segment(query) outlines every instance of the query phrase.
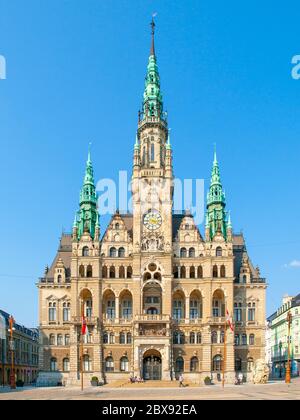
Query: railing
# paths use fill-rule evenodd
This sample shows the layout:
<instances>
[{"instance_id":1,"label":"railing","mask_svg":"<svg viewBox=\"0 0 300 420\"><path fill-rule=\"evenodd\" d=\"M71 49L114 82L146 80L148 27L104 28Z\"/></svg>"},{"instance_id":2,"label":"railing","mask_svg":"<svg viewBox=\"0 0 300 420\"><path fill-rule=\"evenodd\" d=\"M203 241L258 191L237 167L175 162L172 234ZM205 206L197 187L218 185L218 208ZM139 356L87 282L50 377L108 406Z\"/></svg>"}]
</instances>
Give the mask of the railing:
<instances>
[{"instance_id":1,"label":"railing","mask_svg":"<svg viewBox=\"0 0 300 420\"><path fill-rule=\"evenodd\" d=\"M251 283L259 283L263 284L266 283L266 278L253 278L251 281Z\"/></svg>"},{"instance_id":2,"label":"railing","mask_svg":"<svg viewBox=\"0 0 300 420\"><path fill-rule=\"evenodd\" d=\"M225 317L209 317L208 320L209 323L214 324L224 324L226 319Z\"/></svg>"},{"instance_id":3,"label":"railing","mask_svg":"<svg viewBox=\"0 0 300 420\"><path fill-rule=\"evenodd\" d=\"M87 324L97 324L98 320L98 318L96 317L86 317L85 320ZM73 323L77 324L81 324L82 322L82 317L78 316L76 316L72 317L72 319Z\"/></svg>"},{"instance_id":4,"label":"railing","mask_svg":"<svg viewBox=\"0 0 300 420\"><path fill-rule=\"evenodd\" d=\"M104 317L103 319L103 323L110 324L131 324L133 320L132 318L108 318Z\"/></svg>"},{"instance_id":5,"label":"railing","mask_svg":"<svg viewBox=\"0 0 300 420\"><path fill-rule=\"evenodd\" d=\"M153 314L147 314L143 315L136 315L135 317L135 321L143 321L141 322L148 321L168 321L170 320L170 316L169 315Z\"/></svg>"}]
</instances>

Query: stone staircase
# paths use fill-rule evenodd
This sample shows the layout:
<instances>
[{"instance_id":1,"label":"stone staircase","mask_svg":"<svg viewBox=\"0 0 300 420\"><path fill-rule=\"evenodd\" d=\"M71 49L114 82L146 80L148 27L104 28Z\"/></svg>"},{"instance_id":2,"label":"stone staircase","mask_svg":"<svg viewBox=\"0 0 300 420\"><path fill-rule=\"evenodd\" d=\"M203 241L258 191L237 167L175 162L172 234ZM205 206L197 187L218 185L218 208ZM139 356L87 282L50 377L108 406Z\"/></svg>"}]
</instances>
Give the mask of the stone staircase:
<instances>
[{"instance_id":1,"label":"stone staircase","mask_svg":"<svg viewBox=\"0 0 300 420\"><path fill-rule=\"evenodd\" d=\"M111 388L128 388L133 389L138 388L136 389L145 388L178 388L179 386L179 382L177 381L166 381L160 380L146 381L142 383L131 383L128 381L121 380L117 381L114 381L104 386ZM188 381L184 381L184 386L187 387L197 387L200 386L196 384Z\"/></svg>"}]
</instances>

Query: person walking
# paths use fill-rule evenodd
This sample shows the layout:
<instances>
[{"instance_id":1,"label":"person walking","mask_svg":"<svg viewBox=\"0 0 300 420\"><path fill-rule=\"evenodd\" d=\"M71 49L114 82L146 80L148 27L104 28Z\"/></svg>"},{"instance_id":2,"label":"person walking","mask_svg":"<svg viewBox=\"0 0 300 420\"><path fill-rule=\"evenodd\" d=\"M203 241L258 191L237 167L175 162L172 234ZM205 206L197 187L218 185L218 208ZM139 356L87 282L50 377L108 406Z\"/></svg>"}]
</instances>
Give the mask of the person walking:
<instances>
[{"instance_id":1,"label":"person walking","mask_svg":"<svg viewBox=\"0 0 300 420\"><path fill-rule=\"evenodd\" d=\"M179 387L184 387L183 380L184 382L184 378L182 372L179 377Z\"/></svg>"}]
</instances>

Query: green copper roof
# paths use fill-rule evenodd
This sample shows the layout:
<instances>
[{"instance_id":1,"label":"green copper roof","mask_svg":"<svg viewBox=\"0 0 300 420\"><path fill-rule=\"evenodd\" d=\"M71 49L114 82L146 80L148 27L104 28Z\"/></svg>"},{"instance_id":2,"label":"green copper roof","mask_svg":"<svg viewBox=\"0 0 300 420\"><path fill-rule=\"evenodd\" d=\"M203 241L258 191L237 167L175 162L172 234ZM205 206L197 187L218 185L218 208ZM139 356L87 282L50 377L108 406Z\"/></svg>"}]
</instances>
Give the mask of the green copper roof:
<instances>
[{"instance_id":1,"label":"green copper roof","mask_svg":"<svg viewBox=\"0 0 300 420\"><path fill-rule=\"evenodd\" d=\"M154 116L159 118L163 116L163 102L162 95L160 89L160 80L157 63L155 52L154 38L154 34L155 24L152 18L151 28L152 26L152 37L150 53L145 81L145 87L143 101L143 114L144 118Z\"/></svg>"},{"instance_id":2,"label":"green copper roof","mask_svg":"<svg viewBox=\"0 0 300 420\"><path fill-rule=\"evenodd\" d=\"M225 207L226 206L225 195L222 186L219 167L216 151L215 149L214 156L213 165L211 179L210 188L207 195L207 206L206 223L206 227L210 229L210 238L212 239L218 231L222 233L225 239L227 238L227 227Z\"/></svg>"},{"instance_id":3,"label":"green copper roof","mask_svg":"<svg viewBox=\"0 0 300 420\"><path fill-rule=\"evenodd\" d=\"M95 229L96 225L98 216L97 207L97 195L94 182L93 168L91 158L90 147L88 153L88 158L86 164L86 168L84 178L83 185L80 192L80 208L75 217L74 223L73 227L77 227L78 239L82 236L83 232L89 232L94 239ZM99 219L98 222L99 225Z\"/></svg>"}]
</instances>

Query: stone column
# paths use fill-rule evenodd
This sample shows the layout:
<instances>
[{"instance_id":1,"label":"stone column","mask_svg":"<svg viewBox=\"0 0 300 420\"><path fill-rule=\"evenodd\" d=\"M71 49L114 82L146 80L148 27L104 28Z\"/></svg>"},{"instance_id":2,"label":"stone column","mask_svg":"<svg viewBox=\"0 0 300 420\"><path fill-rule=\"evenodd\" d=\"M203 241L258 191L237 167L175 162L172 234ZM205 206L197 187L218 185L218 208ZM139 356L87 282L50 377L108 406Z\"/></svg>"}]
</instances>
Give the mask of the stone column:
<instances>
[{"instance_id":1,"label":"stone column","mask_svg":"<svg viewBox=\"0 0 300 420\"><path fill-rule=\"evenodd\" d=\"M187 322L189 322L190 316L190 299L189 297L185 297L185 318Z\"/></svg>"},{"instance_id":2,"label":"stone column","mask_svg":"<svg viewBox=\"0 0 300 420\"><path fill-rule=\"evenodd\" d=\"M115 299L115 317L118 322L119 319L119 315L120 311L119 304L119 296L116 296Z\"/></svg>"}]
</instances>

